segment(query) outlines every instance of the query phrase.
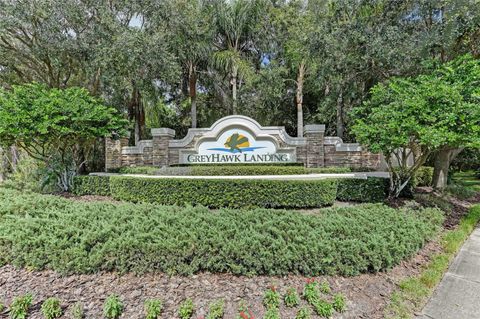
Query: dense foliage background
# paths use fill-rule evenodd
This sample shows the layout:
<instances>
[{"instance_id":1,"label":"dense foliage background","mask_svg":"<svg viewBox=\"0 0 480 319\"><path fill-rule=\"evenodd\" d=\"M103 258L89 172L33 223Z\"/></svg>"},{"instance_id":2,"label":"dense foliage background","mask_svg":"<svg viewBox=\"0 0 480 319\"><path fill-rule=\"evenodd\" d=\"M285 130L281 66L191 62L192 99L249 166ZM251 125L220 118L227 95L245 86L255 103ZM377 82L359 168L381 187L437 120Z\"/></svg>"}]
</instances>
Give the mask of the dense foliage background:
<instances>
[{"instance_id":1,"label":"dense foliage background","mask_svg":"<svg viewBox=\"0 0 480 319\"><path fill-rule=\"evenodd\" d=\"M374 85L392 76L409 76L419 74L436 64L443 63L465 53L480 54L480 7L472 0L446 0L436 1L412 0L398 1L386 0L368 1L346 0L331 1L221 0L163 0L131 1L81 0L18 1L0 0L0 85L9 89L12 85L36 81L53 88L76 86L87 88L92 95L101 97L128 116L137 139L148 137L148 127L168 126L174 128L180 136L192 125L190 111L193 106L197 126L208 126L222 116L235 112L253 117L265 125L285 125L292 135L296 135L297 111L302 110L306 123L327 123L327 134L335 134L350 140L351 108L362 103Z\"/></svg>"}]
</instances>

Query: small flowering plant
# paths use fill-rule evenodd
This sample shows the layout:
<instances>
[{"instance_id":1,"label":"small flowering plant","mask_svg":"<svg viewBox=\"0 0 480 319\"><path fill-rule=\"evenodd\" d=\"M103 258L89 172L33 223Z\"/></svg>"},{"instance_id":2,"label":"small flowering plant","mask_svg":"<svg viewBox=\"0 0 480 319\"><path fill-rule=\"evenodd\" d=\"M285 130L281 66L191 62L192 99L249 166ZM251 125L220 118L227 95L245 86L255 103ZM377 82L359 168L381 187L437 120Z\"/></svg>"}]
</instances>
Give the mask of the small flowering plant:
<instances>
[{"instance_id":1,"label":"small flowering plant","mask_svg":"<svg viewBox=\"0 0 480 319\"><path fill-rule=\"evenodd\" d=\"M293 287L291 287L287 289L286 294L284 298L285 305L290 308L298 306L300 302L300 299L298 295L297 290Z\"/></svg>"},{"instance_id":2,"label":"small flowering plant","mask_svg":"<svg viewBox=\"0 0 480 319\"><path fill-rule=\"evenodd\" d=\"M307 279L307 282L304 288L303 295L304 298L308 303L313 304L320 298L319 293L318 283L316 282L314 278L309 278L311 279Z\"/></svg>"},{"instance_id":3,"label":"small flowering plant","mask_svg":"<svg viewBox=\"0 0 480 319\"><path fill-rule=\"evenodd\" d=\"M254 319L254 317L250 310L248 308L247 304L242 299L239 304L239 314L237 318L238 319Z\"/></svg>"},{"instance_id":4,"label":"small flowering plant","mask_svg":"<svg viewBox=\"0 0 480 319\"><path fill-rule=\"evenodd\" d=\"M263 302L263 303L267 309L276 308L278 308L280 303L280 295L276 287L272 285L267 290L264 295Z\"/></svg>"}]
</instances>

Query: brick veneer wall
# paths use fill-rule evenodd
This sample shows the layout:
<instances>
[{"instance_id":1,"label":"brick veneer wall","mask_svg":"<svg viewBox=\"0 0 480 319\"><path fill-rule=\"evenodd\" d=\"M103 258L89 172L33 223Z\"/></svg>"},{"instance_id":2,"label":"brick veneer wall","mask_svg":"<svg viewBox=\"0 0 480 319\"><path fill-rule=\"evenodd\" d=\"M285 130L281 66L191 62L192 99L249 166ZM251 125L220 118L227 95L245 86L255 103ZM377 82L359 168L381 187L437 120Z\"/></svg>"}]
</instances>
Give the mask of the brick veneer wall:
<instances>
[{"instance_id":1,"label":"brick veneer wall","mask_svg":"<svg viewBox=\"0 0 480 319\"><path fill-rule=\"evenodd\" d=\"M346 144L336 137L324 137L325 125L305 125L305 138L296 140L295 144L291 144L281 136L272 133L271 137L276 140L280 149L295 149L296 161L303 163L307 167L329 167L333 166L354 167L366 167L375 169L380 168L381 158L380 154L373 154L364 150L357 144ZM128 139L124 138L116 140L107 137L105 142L106 152L106 170L110 171L125 166L151 166L160 167L179 164L180 151L194 149L198 141L199 136L195 135L189 143L181 147L170 145L176 132L167 128L152 129L152 140L139 141L136 146L128 146Z\"/></svg>"}]
</instances>

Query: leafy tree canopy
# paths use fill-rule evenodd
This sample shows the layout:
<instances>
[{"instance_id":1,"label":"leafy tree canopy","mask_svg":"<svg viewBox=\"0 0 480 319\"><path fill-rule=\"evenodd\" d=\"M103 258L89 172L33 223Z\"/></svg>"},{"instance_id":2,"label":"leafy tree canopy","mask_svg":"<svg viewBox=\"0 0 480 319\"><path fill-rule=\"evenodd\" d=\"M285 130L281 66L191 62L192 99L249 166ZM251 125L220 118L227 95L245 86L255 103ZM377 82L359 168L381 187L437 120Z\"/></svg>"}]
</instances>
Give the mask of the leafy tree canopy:
<instances>
[{"instance_id":1,"label":"leafy tree canopy","mask_svg":"<svg viewBox=\"0 0 480 319\"><path fill-rule=\"evenodd\" d=\"M412 78L395 78L384 84L378 84L371 91L371 98L360 107L356 108L355 113L358 118L352 129L359 141L375 152L383 152L392 173L392 191L397 197L419 167L424 164L428 157L436 151L446 148L480 147L480 92L478 88L480 77L480 61L474 59L470 56L464 56L443 66L433 73ZM413 165L409 165L408 158L413 159ZM394 170L395 165L400 167Z\"/></svg>"},{"instance_id":2,"label":"leafy tree canopy","mask_svg":"<svg viewBox=\"0 0 480 319\"><path fill-rule=\"evenodd\" d=\"M0 140L3 146L15 145L26 151L30 156L43 162L61 182L62 188L66 190L70 185L70 179L83 164L85 157L90 150L93 141L97 138L112 135L111 133L124 134L127 122L118 113L115 109L104 105L97 99L91 96L86 89L73 87L66 89L48 89L45 85L35 83L19 86L14 86L11 91L0 90Z\"/></svg>"}]
</instances>

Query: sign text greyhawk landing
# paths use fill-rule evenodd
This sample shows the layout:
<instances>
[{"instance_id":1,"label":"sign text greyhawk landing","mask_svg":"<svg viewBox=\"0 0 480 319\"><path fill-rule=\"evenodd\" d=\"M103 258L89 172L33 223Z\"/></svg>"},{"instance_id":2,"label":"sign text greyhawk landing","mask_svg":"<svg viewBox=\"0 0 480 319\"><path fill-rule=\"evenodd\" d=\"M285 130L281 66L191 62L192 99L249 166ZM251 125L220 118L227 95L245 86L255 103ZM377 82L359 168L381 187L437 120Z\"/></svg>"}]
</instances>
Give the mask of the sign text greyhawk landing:
<instances>
[{"instance_id":1,"label":"sign text greyhawk landing","mask_svg":"<svg viewBox=\"0 0 480 319\"><path fill-rule=\"evenodd\" d=\"M205 155L191 154L187 156L187 161L190 163L242 163L281 162L289 162L290 160L288 154L256 154L238 153L236 154L215 154Z\"/></svg>"}]
</instances>

